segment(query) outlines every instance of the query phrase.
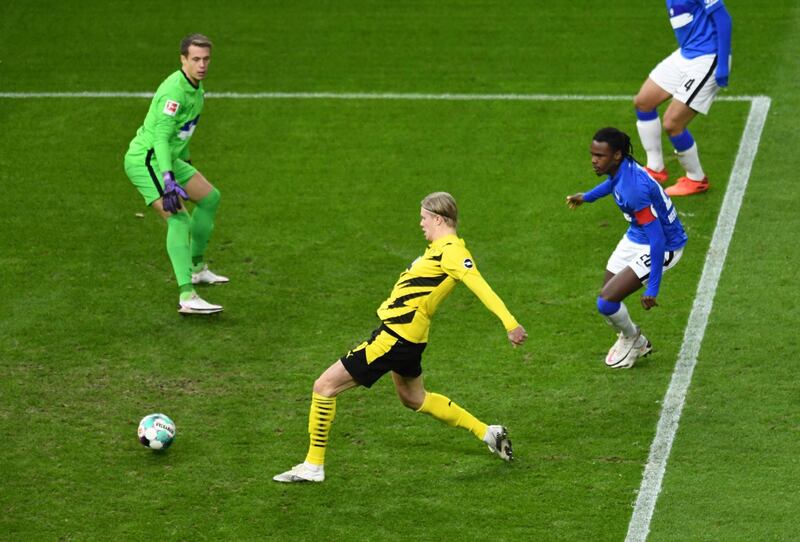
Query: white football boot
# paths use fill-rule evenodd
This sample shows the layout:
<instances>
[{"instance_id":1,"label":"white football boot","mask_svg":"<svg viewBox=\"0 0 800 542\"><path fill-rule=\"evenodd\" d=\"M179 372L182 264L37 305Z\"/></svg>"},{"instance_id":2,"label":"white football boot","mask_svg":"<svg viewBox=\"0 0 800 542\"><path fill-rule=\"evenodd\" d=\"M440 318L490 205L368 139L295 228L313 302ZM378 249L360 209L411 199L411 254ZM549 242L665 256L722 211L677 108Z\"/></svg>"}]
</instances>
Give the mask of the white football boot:
<instances>
[{"instance_id":1,"label":"white football boot","mask_svg":"<svg viewBox=\"0 0 800 542\"><path fill-rule=\"evenodd\" d=\"M320 482L324 481L324 466L320 465L314 465L304 462L294 467L290 470L277 475L273 477L273 481L285 483L308 482Z\"/></svg>"},{"instance_id":2,"label":"white football boot","mask_svg":"<svg viewBox=\"0 0 800 542\"><path fill-rule=\"evenodd\" d=\"M504 426L498 425L488 425L483 441L488 445L490 451L494 453L504 460L509 461L513 461L513 455L512 444L508 437L507 430Z\"/></svg>"},{"instance_id":3,"label":"white football boot","mask_svg":"<svg viewBox=\"0 0 800 542\"><path fill-rule=\"evenodd\" d=\"M630 337L626 337L620 332L618 339L609 351L605 361L606 366L610 368L631 368L639 357L646 357L650 352L652 348L651 344L637 327L637 334Z\"/></svg>"},{"instance_id":4,"label":"white football boot","mask_svg":"<svg viewBox=\"0 0 800 542\"><path fill-rule=\"evenodd\" d=\"M207 264L204 264L200 270L192 273L192 284L221 284L229 282L229 278L224 276L218 275L209 270Z\"/></svg>"},{"instance_id":5,"label":"white football boot","mask_svg":"<svg viewBox=\"0 0 800 542\"><path fill-rule=\"evenodd\" d=\"M209 303L201 298L195 293L193 292L190 298L183 300L179 300L178 312L184 314L209 314L218 313L223 311L223 307L220 305Z\"/></svg>"}]
</instances>

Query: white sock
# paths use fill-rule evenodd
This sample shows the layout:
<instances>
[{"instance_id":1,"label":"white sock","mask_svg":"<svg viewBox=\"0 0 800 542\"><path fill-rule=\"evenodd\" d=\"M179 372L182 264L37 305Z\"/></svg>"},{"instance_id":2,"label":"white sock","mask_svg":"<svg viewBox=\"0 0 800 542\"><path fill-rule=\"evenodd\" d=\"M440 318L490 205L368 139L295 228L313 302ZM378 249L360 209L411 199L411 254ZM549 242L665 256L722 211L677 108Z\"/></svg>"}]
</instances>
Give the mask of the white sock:
<instances>
[{"instance_id":1,"label":"white sock","mask_svg":"<svg viewBox=\"0 0 800 542\"><path fill-rule=\"evenodd\" d=\"M658 172L662 171L665 167L662 148L661 137L661 122L659 116L654 119L646 121L637 120L637 128L643 148L647 156L647 167L652 170Z\"/></svg>"},{"instance_id":2,"label":"white sock","mask_svg":"<svg viewBox=\"0 0 800 542\"><path fill-rule=\"evenodd\" d=\"M637 328L631 319L628 311L624 303L620 303L620 308L617 312L611 315L603 315L607 322L619 332L622 332L623 336L629 337L637 335Z\"/></svg>"},{"instance_id":3,"label":"white sock","mask_svg":"<svg viewBox=\"0 0 800 542\"><path fill-rule=\"evenodd\" d=\"M676 154L681 165L686 171L686 175L690 180L697 181L701 181L706 177L700 163L698 150L696 142L688 149L681 152L676 151Z\"/></svg>"}]
</instances>

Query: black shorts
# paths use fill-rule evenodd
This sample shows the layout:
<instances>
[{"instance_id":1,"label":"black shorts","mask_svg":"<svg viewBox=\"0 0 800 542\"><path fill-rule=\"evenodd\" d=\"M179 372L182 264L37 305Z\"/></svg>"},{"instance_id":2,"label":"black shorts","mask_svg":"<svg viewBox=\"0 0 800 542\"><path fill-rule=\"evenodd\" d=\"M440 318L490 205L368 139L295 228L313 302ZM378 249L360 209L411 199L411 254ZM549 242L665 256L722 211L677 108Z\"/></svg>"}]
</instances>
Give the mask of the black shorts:
<instances>
[{"instance_id":1,"label":"black shorts","mask_svg":"<svg viewBox=\"0 0 800 542\"><path fill-rule=\"evenodd\" d=\"M404 377L412 378L422 375L421 357L427 343L412 343L401 337L383 324L374 331L369 339L352 350L340 359L346 369L359 384L369 388L387 372L392 371Z\"/></svg>"}]
</instances>

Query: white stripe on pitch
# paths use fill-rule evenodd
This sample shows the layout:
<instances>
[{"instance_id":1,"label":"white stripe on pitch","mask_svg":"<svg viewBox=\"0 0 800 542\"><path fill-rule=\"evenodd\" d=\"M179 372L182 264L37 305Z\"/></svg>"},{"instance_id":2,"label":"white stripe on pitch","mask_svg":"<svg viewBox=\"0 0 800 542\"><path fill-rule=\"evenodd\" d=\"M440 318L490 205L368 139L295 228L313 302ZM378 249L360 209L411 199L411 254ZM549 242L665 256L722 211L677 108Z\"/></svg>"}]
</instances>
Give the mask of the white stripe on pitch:
<instances>
[{"instance_id":1,"label":"white stripe on pitch","mask_svg":"<svg viewBox=\"0 0 800 542\"><path fill-rule=\"evenodd\" d=\"M447 93L439 94L417 93L348 93L326 92L255 92L251 93L231 92L208 92L205 97L219 99L299 99L377 100L444 101L631 101L634 96L620 95L577 95L565 94L561 95L541 94L469 94ZM0 99L82 98L152 98L153 92L120 92L82 91L80 92L0 92ZM752 102L760 96L720 96L715 99L721 101Z\"/></svg>"},{"instance_id":2,"label":"white stripe on pitch","mask_svg":"<svg viewBox=\"0 0 800 542\"><path fill-rule=\"evenodd\" d=\"M671 449L708 321L719 280L747 185L771 102L768 97L755 97L752 102L746 125L742 135L739 148L697 289L693 305L687 324L682 345L669 387L665 395L655 437L653 441L626 537L626 542L644 542L649 534L650 525Z\"/></svg>"}]
</instances>

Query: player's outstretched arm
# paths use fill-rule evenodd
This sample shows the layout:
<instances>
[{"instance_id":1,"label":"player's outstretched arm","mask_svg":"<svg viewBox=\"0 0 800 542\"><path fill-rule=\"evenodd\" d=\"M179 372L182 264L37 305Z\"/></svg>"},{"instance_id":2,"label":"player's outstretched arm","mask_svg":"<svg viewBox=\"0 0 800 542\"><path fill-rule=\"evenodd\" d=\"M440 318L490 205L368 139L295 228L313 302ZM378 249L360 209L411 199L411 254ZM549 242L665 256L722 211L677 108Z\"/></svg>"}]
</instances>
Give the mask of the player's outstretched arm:
<instances>
[{"instance_id":1,"label":"player's outstretched arm","mask_svg":"<svg viewBox=\"0 0 800 542\"><path fill-rule=\"evenodd\" d=\"M500 298L491 288L482 276L475 270L473 270L462 277L462 282L480 299L482 303L500 319L507 331L508 337L514 346L522 344L527 337L526 331L517 321Z\"/></svg>"},{"instance_id":2,"label":"player's outstretched arm","mask_svg":"<svg viewBox=\"0 0 800 542\"><path fill-rule=\"evenodd\" d=\"M571 208L575 208L584 203L591 203L610 194L613 190L613 184L609 178L604 181L588 192L584 193L579 193L567 196L567 205Z\"/></svg>"}]
</instances>

